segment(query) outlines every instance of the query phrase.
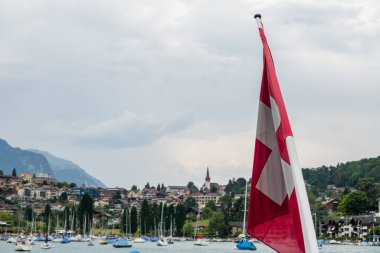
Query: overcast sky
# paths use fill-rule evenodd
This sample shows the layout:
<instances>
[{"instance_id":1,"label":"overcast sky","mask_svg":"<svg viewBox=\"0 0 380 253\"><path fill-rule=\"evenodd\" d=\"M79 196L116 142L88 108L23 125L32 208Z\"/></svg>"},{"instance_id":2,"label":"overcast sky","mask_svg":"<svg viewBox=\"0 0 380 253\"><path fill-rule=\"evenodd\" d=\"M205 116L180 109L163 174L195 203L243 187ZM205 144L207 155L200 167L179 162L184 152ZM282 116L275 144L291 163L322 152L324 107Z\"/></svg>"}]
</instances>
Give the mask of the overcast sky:
<instances>
[{"instance_id":1,"label":"overcast sky","mask_svg":"<svg viewBox=\"0 0 380 253\"><path fill-rule=\"evenodd\" d=\"M375 0L331 1L174 1L93 1L30 1L0 0L0 136L13 146L45 150L57 156L73 161L109 186L120 186L130 188L133 183L142 186L148 181L155 185L160 182L178 185L193 181L199 185L204 181L206 166L210 167L211 180L224 184L232 177L248 177L251 173L258 105L258 96L262 70L262 47L253 14L261 13L295 138L302 167L328 165L380 155L380 84L380 2Z\"/></svg>"}]
</instances>

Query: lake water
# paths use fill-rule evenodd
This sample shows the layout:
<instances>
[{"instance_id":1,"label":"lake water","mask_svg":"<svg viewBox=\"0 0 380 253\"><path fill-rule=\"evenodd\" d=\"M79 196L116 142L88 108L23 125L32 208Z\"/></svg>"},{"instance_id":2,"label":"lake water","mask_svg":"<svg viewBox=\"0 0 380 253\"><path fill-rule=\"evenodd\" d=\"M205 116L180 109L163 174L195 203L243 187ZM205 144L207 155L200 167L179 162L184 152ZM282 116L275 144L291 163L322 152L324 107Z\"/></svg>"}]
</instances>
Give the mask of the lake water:
<instances>
[{"instance_id":1,"label":"lake water","mask_svg":"<svg viewBox=\"0 0 380 253\"><path fill-rule=\"evenodd\" d=\"M133 244L132 248L113 248L112 245L99 245L97 240L92 248L85 243L74 242L67 244L54 244L56 247L49 250L44 250L40 248L41 243L37 242L33 247L32 252L35 253L97 253L127 253L133 250L137 250L141 253L158 253L163 252L172 253L176 252L183 253L226 253L238 252L234 248L234 243L220 242L210 243L210 245L201 247L193 245L193 242L176 242L172 245L164 247L159 247L154 243L148 242L140 244ZM364 246L334 245L324 245L320 252L323 253L359 253L380 252L380 247ZM14 252L15 245L0 241L0 253ZM273 253L275 252L261 243L256 244L258 253Z\"/></svg>"}]
</instances>

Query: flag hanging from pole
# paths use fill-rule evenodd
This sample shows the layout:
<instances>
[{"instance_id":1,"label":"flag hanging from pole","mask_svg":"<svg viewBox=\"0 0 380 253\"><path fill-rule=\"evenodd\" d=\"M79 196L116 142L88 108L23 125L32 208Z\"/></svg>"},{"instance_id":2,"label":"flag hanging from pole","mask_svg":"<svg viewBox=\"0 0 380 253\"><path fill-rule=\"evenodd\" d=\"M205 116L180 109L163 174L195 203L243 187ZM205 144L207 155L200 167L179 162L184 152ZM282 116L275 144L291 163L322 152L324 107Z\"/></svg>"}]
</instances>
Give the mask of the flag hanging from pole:
<instances>
[{"instance_id":1,"label":"flag hanging from pole","mask_svg":"<svg viewBox=\"0 0 380 253\"><path fill-rule=\"evenodd\" d=\"M247 230L249 234L261 241L278 252L283 253L313 253L318 251L315 233L305 187L294 144L292 131L276 75L274 64L261 21L261 15L254 16L258 24L260 36L263 44L264 52L264 64L260 95L253 167L251 183Z\"/></svg>"}]
</instances>

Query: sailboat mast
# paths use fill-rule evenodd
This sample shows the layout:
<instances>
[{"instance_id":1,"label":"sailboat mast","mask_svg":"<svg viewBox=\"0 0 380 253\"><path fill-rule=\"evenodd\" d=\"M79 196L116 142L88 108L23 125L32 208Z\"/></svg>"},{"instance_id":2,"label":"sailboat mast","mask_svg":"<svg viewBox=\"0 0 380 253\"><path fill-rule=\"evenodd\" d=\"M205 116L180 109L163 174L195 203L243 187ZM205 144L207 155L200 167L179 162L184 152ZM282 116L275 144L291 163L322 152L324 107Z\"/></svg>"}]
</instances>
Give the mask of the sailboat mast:
<instances>
[{"instance_id":1,"label":"sailboat mast","mask_svg":"<svg viewBox=\"0 0 380 253\"><path fill-rule=\"evenodd\" d=\"M243 222L243 235L247 234L246 233L246 214L247 210L246 212L247 206L247 197L248 183L248 179L246 182L245 192L244 207Z\"/></svg>"},{"instance_id":2,"label":"sailboat mast","mask_svg":"<svg viewBox=\"0 0 380 253\"><path fill-rule=\"evenodd\" d=\"M163 217L164 207L164 203L162 203L161 217L160 226L160 236L163 236Z\"/></svg>"},{"instance_id":3,"label":"sailboat mast","mask_svg":"<svg viewBox=\"0 0 380 253\"><path fill-rule=\"evenodd\" d=\"M128 237L128 217L127 208L125 208L125 237L129 238Z\"/></svg>"}]
</instances>

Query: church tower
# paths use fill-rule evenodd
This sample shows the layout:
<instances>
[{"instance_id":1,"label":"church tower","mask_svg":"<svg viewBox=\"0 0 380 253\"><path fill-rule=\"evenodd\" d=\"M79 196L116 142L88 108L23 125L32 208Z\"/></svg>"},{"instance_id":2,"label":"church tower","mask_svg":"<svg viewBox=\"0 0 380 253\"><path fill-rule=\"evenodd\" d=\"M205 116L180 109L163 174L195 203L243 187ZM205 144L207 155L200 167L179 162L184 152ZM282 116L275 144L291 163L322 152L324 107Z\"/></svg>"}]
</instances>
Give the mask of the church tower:
<instances>
[{"instance_id":1,"label":"church tower","mask_svg":"<svg viewBox=\"0 0 380 253\"><path fill-rule=\"evenodd\" d=\"M205 185L204 183L205 189L206 187L209 191L211 189L210 182L209 168L207 166L207 171L205 181Z\"/></svg>"}]
</instances>

